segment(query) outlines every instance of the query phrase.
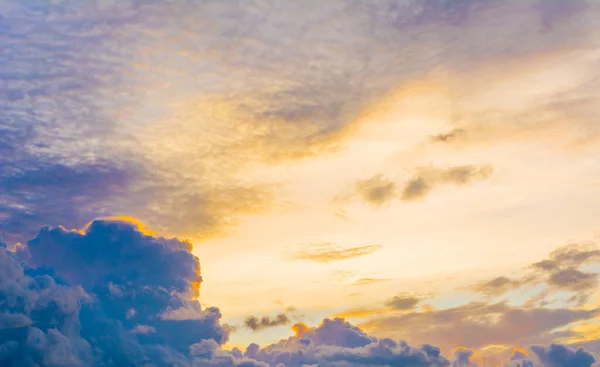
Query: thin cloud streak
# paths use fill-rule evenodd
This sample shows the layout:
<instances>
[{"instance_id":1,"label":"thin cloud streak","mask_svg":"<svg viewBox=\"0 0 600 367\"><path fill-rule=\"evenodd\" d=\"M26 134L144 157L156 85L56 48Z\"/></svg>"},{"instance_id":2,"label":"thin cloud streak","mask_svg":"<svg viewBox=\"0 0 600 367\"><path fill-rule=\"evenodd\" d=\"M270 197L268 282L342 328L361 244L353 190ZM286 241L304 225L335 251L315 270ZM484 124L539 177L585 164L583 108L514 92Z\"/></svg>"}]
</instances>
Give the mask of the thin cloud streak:
<instances>
[{"instance_id":1,"label":"thin cloud streak","mask_svg":"<svg viewBox=\"0 0 600 367\"><path fill-rule=\"evenodd\" d=\"M320 263L327 263L346 260L355 258L371 254L381 249L383 247L379 245L371 245L345 248L328 243L323 243L319 244L313 244L307 245L308 249L299 251L291 255L291 259L300 260L308 260Z\"/></svg>"}]
</instances>

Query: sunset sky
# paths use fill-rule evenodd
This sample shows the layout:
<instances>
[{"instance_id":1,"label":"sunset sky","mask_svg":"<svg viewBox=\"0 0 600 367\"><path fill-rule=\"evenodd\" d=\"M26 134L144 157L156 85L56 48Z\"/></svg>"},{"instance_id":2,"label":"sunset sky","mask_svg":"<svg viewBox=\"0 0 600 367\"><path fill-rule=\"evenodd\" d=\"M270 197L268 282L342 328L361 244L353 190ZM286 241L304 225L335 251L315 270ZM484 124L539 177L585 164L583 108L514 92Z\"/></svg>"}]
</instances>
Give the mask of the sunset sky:
<instances>
[{"instance_id":1,"label":"sunset sky","mask_svg":"<svg viewBox=\"0 0 600 367\"><path fill-rule=\"evenodd\" d=\"M0 0L0 246L0 311L0 366L192 366L289 367L314 366L588 367L600 365L600 163L600 0Z\"/></svg>"}]
</instances>

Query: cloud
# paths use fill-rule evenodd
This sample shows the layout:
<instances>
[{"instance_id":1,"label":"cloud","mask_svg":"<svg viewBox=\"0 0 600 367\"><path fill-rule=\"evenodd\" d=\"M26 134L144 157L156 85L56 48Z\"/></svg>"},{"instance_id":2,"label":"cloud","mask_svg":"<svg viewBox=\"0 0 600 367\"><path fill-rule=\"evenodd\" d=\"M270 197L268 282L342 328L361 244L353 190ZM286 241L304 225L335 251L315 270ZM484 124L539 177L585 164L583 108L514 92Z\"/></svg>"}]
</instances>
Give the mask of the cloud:
<instances>
[{"instance_id":1,"label":"cloud","mask_svg":"<svg viewBox=\"0 0 600 367\"><path fill-rule=\"evenodd\" d=\"M414 309L422 300L421 298L413 296L407 295L398 295L386 301L385 304L386 306L395 310L402 311Z\"/></svg>"},{"instance_id":2,"label":"cloud","mask_svg":"<svg viewBox=\"0 0 600 367\"><path fill-rule=\"evenodd\" d=\"M429 343L439 346L444 350L448 351L459 345L469 348L476 349L490 345L526 345L536 341L546 341L552 339L550 332L556 328L568 325L577 321L589 320L597 316L597 310L582 310L563 308L528 308L513 306L503 303L494 303L490 304L474 302L461 306L437 310L423 311L416 311L395 315L376 317L363 323L362 327L383 336L401 338L413 343ZM455 332L460 329L460 333Z\"/></svg>"},{"instance_id":3,"label":"cloud","mask_svg":"<svg viewBox=\"0 0 600 367\"><path fill-rule=\"evenodd\" d=\"M501 295L512 289L517 288L522 284L518 281L512 280L509 278L504 276L500 276L488 281L474 285L470 289L475 292L485 294L491 296L496 296Z\"/></svg>"},{"instance_id":4,"label":"cloud","mask_svg":"<svg viewBox=\"0 0 600 367\"><path fill-rule=\"evenodd\" d=\"M385 178L381 175L377 175L365 180L359 180L356 185L358 192L365 201L373 205L380 205L392 199L396 196L396 187L395 183Z\"/></svg>"},{"instance_id":5,"label":"cloud","mask_svg":"<svg viewBox=\"0 0 600 367\"><path fill-rule=\"evenodd\" d=\"M27 243L31 264L25 266L13 252L0 248L1 278L0 305L1 325L5 325L0 334L0 346L9 351L0 356L4 365L93 366L142 364L152 361L157 364L165 364L172 360L188 358L190 345L205 340L213 340L220 344L227 341L227 332L219 325L220 313L216 308L201 309L197 297L201 279L198 259L190 253L191 245L182 241L144 235L133 225L125 222L93 221L84 234L59 228L43 228L36 237ZM160 315L171 310L188 310L197 317L164 318Z\"/></svg>"},{"instance_id":6,"label":"cloud","mask_svg":"<svg viewBox=\"0 0 600 367\"><path fill-rule=\"evenodd\" d=\"M16 254L0 246L0 364L5 365L81 366L136 365L176 365L186 367L212 366L239 367L300 367L308 365L345 367L350 366L397 366L416 367L471 366L470 352L465 349L455 352L452 361L445 358L439 349L428 344L413 347L402 341L375 337L340 318L326 319L315 328L301 323L292 326L296 335L262 348L253 343L243 352L237 349L223 350L220 346L227 341L227 325L220 325L220 311L215 308L202 309L196 298L201 280L198 259L190 253L190 243L143 234L134 224L121 220L96 220L81 233L60 228L44 228L26 247L30 254L30 264L23 263ZM409 338L440 342L443 347L451 342L476 347L492 343L507 344L548 338L544 335L563 325L593 317L597 311L557 309L522 309L501 303L489 305L475 303L447 310L416 312L373 320L372 324L403 331ZM552 345L548 348L533 347L533 354L547 366L591 366L594 357L582 350L576 352L560 345ZM290 321L283 314L275 318L256 318L248 324L258 329ZM416 298L398 296L388 301L389 307L406 309L417 302ZM513 359L525 366L525 356L513 355Z\"/></svg>"},{"instance_id":7,"label":"cloud","mask_svg":"<svg viewBox=\"0 0 600 367\"><path fill-rule=\"evenodd\" d=\"M373 316L380 316L386 314L393 314L413 311L427 296L421 296L410 294L399 294L383 302L383 308L381 305L365 307L352 308L335 314L335 317L346 318L365 318Z\"/></svg>"},{"instance_id":8,"label":"cloud","mask_svg":"<svg viewBox=\"0 0 600 367\"><path fill-rule=\"evenodd\" d=\"M263 348L251 344L245 352L244 356L264 362L271 366L281 365L287 367L298 367L306 365L333 366L383 366L387 365L424 367L429 366L447 366L447 361L436 348L428 345L418 348L413 348L402 342L398 342L388 339L378 339L370 337L356 327L349 324L342 319L325 319L319 327L311 328L300 323L294 327L297 332L295 336Z\"/></svg>"},{"instance_id":9,"label":"cloud","mask_svg":"<svg viewBox=\"0 0 600 367\"><path fill-rule=\"evenodd\" d=\"M478 367L477 364L472 363L472 358L475 354L473 350L466 348L458 347L460 348L455 349L453 353L452 363L452 367Z\"/></svg>"},{"instance_id":10,"label":"cloud","mask_svg":"<svg viewBox=\"0 0 600 367\"><path fill-rule=\"evenodd\" d=\"M460 138L465 132L465 130L461 129L454 129L446 133L443 133L431 136L430 137L431 142L436 143L447 143L452 142Z\"/></svg>"},{"instance_id":11,"label":"cloud","mask_svg":"<svg viewBox=\"0 0 600 367\"><path fill-rule=\"evenodd\" d=\"M549 258L533 264L532 266L541 270L550 271L560 268L568 267L572 268L576 268L580 266L591 262L600 261L600 251L592 245L584 245L572 244L560 248L554 251L550 254Z\"/></svg>"},{"instance_id":12,"label":"cloud","mask_svg":"<svg viewBox=\"0 0 600 367\"><path fill-rule=\"evenodd\" d=\"M436 186L445 185L465 185L477 180L481 180L489 178L493 172L492 167L488 165L480 166L465 165L444 168L430 167L423 167L416 169L416 174L402 185L396 183L379 174L367 179L357 181L354 195L357 194L366 202L375 206L379 206L397 197L404 201L414 201L422 199L430 193ZM398 191L398 186L403 186L402 190Z\"/></svg>"},{"instance_id":13,"label":"cloud","mask_svg":"<svg viewBox=\"0 0 600 367\"><path fill-rule=\"evenodd\" d=\"M510 278L505 276L500 276L488 281L474 285L468 288L472 291L490 296L500 296L511 290L542 285L546 287L533 299L537 301L546 302L546 298L554 291L568 292L574 294L568 301L575 301L582 305L597 288L598 282L598 273L591 271L587 271L580 269L585 265L600 263L600 252L595 245L582 245L572 244L558 248L545 259L534 263L527 268L528 272L522 276Z\"/></svg>"},{"instance_id":14,"label":"cloud","mask_svg":"<svg viewBox=\"0 0 600 367\"><path fill-rule=\"evenodd\" d=\"M594 273L588 273L575 269L565 269L552 273L548 279L548 284L555 287L568 290L573 292L584 291L596 288L598 283L598 274Z\"/></svg>"},{"instance_id":15,"label":"cloud","mask_svg":"<svg viewBox=\"0 0 600 367\"><path fill-rule=\"evenodd\" d=\"M595 363L595 358L589 353L580 348L573 350L562 345L552 344L548 348L537 346L530 347L531 349L538 357L545 366L550 367L560 367L564 366L575 367L590 367Z\"/></svg>"},{"instance_id":16,"label":"cloud","mask_svg":"<svg viewBox=\"0 0 600 367\"><path fill-rule=\"evenodd\" d=\"M237 351L232 352L239 358L245 357L251 360L262 362L269 366L298 367L311 365L344 367L349 366L357 366L444 367L487 367L485 363L480 365L473 349L461 347L454 349L451 359L445 358L439 349L428 344L423 344L420 348L412 347L405 342L384 338L371 338L361 330L339 318L323 320L321 324L315 327L309 327L303 324L293 325L296 335L262 348L255 344L249 345L245 352ZM582 350L577 352L563 345L553 344L549 348L533 346L531 354L520 348L504 358L505 366L533 367L552 366L572 366L568 363L578 363L583 362L588 364L573 364L573 366L589 367L591 354ZM546 358L547 354L553 354L552 358ZM495 365L504 365L501 361Z\"/></svg>"},{"instance_id":17,"label":"cloud","mask_svg":"<svg viewBox=\"0 0 600 367\"><path fill-rule=\"evenodd\" d=\"M0 228L9 242L24 241L42 225L60 225L75 229L99 216L126 215L141 217L149 226L163 232L199 237L220 233L249 215L268 207L272 193L270 182L242 182L248 164L272 164L285 160L306 158L331 151L360 124L364 110L402 85L440 68L460 78L460 87L448 86L452 98L459 100L469 79L487 83L487 78L465 77L461 73L474 70L526 70L539 65L540 55L561 54L580 45L592 44L599 14L594 1L563 2L539 0L528 2L499 1L419 1L389 0L377 2L352 1L312 2L309 8L297 2L277 3L255 0L239 4L206 1L166 2L107 1L97 0L85 2L8 2L2 4L3 34L0 45L4 55L0 87L0 121L0 169L3 173L0 183ZM590 132L597 115L592 92L598 89L591 81L567 96L557 95L549 103L556 114ZM478 124L465 124L474 140L500 135L494 120L476 111ZM503 110L501 127L506 130L507 117ZM547 128L546 119L534 125ZM477 85L466 92L483 90Z\"/></svg>"},{"instance_id":18,"label":"cloud","mask_svg":"<svg viewBox=\"0 0 600 367\"><path fill-rule=\"evenodd\" d=\"M253 316L248 316L244 321L244 326L254 331L259 331L268 328L280 326L285 325L290 323L291 321L286 314L281 313L272 319L268 316L264 316L260 318Z\"/></svg>"},{"instance_id":19,"label":"cloud","mask_svg":"<svg viewBox=\"0 0 600 367\"><path fill-rule=\"evenodd\" d=\"M421 168L414 177L405 183L401 197L405 201L412 201L422 199L435 187L439 185L449 184L458 185L464 185L476 180L482 180L490 177L493 171L491 166L457 166L446 168Z\"/></svg>"},{"instance_id":20,"label":"cloud","mask_svg":"<svg viewBox=\"0 0 600 367\"><path fill-rule=\"evenodd\" d=\"M352 285L359 286L367 285L377 283L388 281L391 279L383 278L360 278L353 282Z\"/></svg>"},{"instance_id":21,"label":"cloud","mask_svg":"<svg viewBox=\"0 0 600 367\"><path fill-rule=\"evenodd\" d=\"M381 249L383 247L379 245L371 245L347 248L342 248L329 243L320 243L318 244L313 244L309 245L310 249L299 251L292 255L292 259L303 260L308 260L320 263L326 263L345 260L354 258L370 254Z\"/></svg>"}]
</instances>

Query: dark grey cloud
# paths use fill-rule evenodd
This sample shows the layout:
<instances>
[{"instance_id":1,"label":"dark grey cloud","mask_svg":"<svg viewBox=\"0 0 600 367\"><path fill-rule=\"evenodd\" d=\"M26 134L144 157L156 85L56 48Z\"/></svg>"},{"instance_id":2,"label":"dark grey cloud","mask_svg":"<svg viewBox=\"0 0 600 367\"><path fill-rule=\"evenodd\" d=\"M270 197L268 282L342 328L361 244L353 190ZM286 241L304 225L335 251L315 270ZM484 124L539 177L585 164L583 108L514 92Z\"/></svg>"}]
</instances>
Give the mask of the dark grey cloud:
<instances>
[{"instance_id":1,"label":"dark grey cloud","mask_svg":"<svg viewBox=\"0 0 600 367\"><path fill-rule=\"evenodd\" d=\"M372 245L344 248L328 243L320 243L318 244L309 244L307 249L299 251L291 255L292 259L303 260L308 260L320 263L326 263L345 260L363 256L373 253L381 249L382 246L378 245Z\"/></svg>"},{"instance_id":2,"label":"dark grey cloud","mask_svg":"<svg viewBox=\"0 0 600 367\"><path fill-rule=\"evenodd\" d=\"M548 347L532 346L531 349L537 356L545 367L561 367L565 366L574 367L590 367L595 363L595 358L589 353L584 350L579 348L575 350L569 348L563 345L557 344L553 344Z\"/></svg>"},{"instance_id":3,"label":"dark grey cloud","mask_svg":"<svg viewBox=\"0 0 600 367\"><path fill-rule=\"evenodd\" d=\"M476 180L488 179L493 172L492 166L456 166L447 168L423 168L418 170L416 175L405 183L402 192L401 198L405 201L412 201L422 199L432 190L437 186L446 184L459 185L464 185Z\"/></svg>"},{"instance_id":4,"label":"dark grey cloud","mask_svg":"<svg viewBox=\"0 0 600 367\"><path fill-rule=\"evenodd\" d=\"M259 331L268 328L280 326L288 324L291 322L290 318L286 314L282 313L273 318L266 316L259 317L255 316L248 316L244 321L244 326L254 331Z\"/></svg>"}]
</instances>

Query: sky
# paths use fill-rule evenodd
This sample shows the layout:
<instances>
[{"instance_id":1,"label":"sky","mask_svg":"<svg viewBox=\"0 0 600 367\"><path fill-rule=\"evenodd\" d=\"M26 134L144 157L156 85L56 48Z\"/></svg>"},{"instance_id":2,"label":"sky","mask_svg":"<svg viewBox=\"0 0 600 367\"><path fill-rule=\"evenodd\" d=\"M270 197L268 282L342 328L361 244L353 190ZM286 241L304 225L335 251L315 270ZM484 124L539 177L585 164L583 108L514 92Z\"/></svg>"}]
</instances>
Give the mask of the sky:
<instances>
[{"instance_id":1,"label":"sky","mask_svg":"<svg viewBox=\"0 0 600 367\"><path fill-rule=\"evenodd\" d=\"M600 222L600 13L598 0L144 0L0 0L0 366L101 366L348 367L353 366L448 367L600 367Z\"/></svg>"}]
</instances>

